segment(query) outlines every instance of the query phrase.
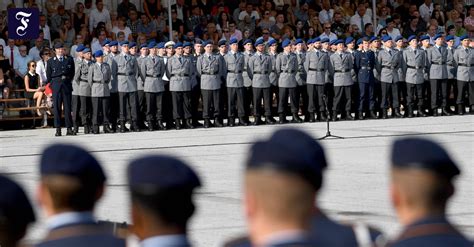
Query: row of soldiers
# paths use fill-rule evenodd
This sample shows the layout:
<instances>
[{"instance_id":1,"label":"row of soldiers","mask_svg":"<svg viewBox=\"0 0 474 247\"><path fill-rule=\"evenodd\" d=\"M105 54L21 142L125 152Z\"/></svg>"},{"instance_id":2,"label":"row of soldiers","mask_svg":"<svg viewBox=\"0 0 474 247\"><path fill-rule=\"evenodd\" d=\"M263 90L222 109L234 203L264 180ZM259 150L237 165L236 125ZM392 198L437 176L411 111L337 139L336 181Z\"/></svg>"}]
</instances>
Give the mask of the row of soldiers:
<instances>
[{"instance_id":1,"label":"row of soldiers","mask_svg":"<svg viewBox=\"0 0 474 247\"><path fill-rule=\"evenodd\" d=\"M311 39L306 43L302 40L291 41L287 39L281 43L282 52L278 53L279 47L275 39L265 42L262 38L243 41L244 52L239 52L239 42L235 39L218 42L219 53L213 53L214 44L210 41L192 43L188 42L149 43L138 46L133 42L105 41L102 50L93 54L97 61L93 63L91 51L80 44L76 50L75 69L72 102L73 119L76 134L82 118L85 133L99 133L99 117L103 115L104 133L128 131L125 122L130 121L133 132L147 127L150 131L171 128L193 128L200 125L198 121L198 104L202 101L202 114L205 128L223 126L223 118L227 114L229 126L249 125L249 116L254 115L253 125L276 124L272 107L275 99L280 124L287 123L288 107L294 123L301 123L300 111L307 122L331 120L336 122L340 113L341 117L348 120L370 118L388 118L390 108L392 117L411 117L433 115L452 115L450 96L454 94L458 114L464 114L466 92L469 96L470 112L474 112L474 54L472 50L473 42L466 36L460 37L461 45L454 49L454 37L439 34L434 37L435 46L430 46L429 36L410 36L406 40L410 46L404 49L404 38L400 36L393 40L390 36L362 38L356 41L350 37L345 40ZM400 112L403 104L404 115Z\"/></svg>"},{"instance_id":2,"label":"row of soldiers","mask_svg":"<svg viewBox=\"0 0 474 247\"><path fill-rule=\"evenodd\" d=\"M333 221L320 207L318 198L323 187L328 165L324 149L312 136L298 129L281 128L271 135L252 144L247 154L243 176L242 205L245 209L247 227L246 236L224 243L225 247L284 247L345 246L349 247L384 246L400 247L441 246L472 247L473 242L465 237L447 218L446 211L450 197L455 193L455 178L461 174L460 168L440 145L430 140L410 137L397 140L392 144L390 155L390 199L402 228L398 236L388 243L380 232L361 223L350 226ZM93 210L104 193L107 179L106 173L98 161L85 149L69 144L54 144L44 149L39 162L39 178L36 193L38 205L47 217L47 235L34 246L42 247L65 246L114 247L133 246L132 236L138 238L141 247L153 247L192 246L189 234L189 221L195 213L195 199L201 195L196 192L202 184L200 176L188 165L176 158L164 155L149 155L131 160L126 171L129 214L133 225L121 230L115 225L108 229L106 224L98 222ZM0 246L15 247L27 231L28 225L35 221L35 213L25 193L16 183L0 174Z\"/></svg>"}]
</instances>

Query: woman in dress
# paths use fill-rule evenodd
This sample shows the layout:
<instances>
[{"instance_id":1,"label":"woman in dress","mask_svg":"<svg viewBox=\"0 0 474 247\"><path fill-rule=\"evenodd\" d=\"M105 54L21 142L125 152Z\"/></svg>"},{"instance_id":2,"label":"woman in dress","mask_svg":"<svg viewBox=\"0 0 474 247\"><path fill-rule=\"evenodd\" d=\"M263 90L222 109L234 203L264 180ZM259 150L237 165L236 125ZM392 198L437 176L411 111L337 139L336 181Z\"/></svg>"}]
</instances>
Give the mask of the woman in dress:
<instances>
[{"instance_id":1,"label":"woman in dress","mask_svg":"<svg viewBox=\"0 0 474 247\"><path fill-rule=\"evenodd\" d=\"M81 25L88 27L89 25L88 23L89 19L84 11L84 4L80 2L79 2L76 4L75 11L73 14L72 23L73 28L74 26L75 33L79 33L81 30Z\"/></svg>"},{"instance_id":2,"label":"woman in dress","mask_svg":"<svg viewBox=\"0 0 474 247\"><path fill-rule=\"evenodd\" d=\"M43 98L44 92L44 87L42 87L41 88L39 75L36 72L36 62L32 61L31 60L28 64L28 71L26 74L24 79L26 95L28 99L36 100L36 107L40 107ZM37 108L37 113L40 117L42 115L41 111Z\"/></svg>"}]
</instances>

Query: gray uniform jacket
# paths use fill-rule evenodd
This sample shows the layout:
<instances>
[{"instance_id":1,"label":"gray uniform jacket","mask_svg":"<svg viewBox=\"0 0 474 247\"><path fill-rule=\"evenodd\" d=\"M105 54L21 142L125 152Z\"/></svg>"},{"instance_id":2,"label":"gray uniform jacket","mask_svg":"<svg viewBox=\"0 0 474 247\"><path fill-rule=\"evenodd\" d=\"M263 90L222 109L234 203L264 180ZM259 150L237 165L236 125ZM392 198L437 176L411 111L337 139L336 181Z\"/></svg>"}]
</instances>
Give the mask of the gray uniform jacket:
<instances>
[{"instance_id":1,"label":"gray uniform jacket","mask_svg":"<svg viewBox=\"0 0 474 247\"><path fill-rule=\"evenodd\" d=\"M117 66L118 86L118 92L136 92L137 90L138 65L135 57L130 54L126 55L122 53L116 57Z\"/></svg>"},{"instance_id":2,"label":"gray uniform jacket","mask_svg":"<svg viewBox=\"0 0 474 247\"><path fill-rule=\"evenodd\" d=\"M140 56L136 58L139 71L138 75L139 75L137 79L137 90L142 91L144 90L144 88L145 80L144 82L145 76L141 74L142 72L140 68L141 68L143 63L148 56L144 57L145 56Z\"/></svg>"},{"instance_id":3,"label":"gray uniform jacket","mask_svg":"<svg viewBox=\"0 0 474 247\"><path fill-rule=\"evenodd\" d=\"M332 79L334 86L349 86L353 85L353 80L352 76L353 72L353 63L352 56L346 52L339 53L337 52L330 56L329 74ZM342 54L342 59L341 57Z\"/></svg>"},{"instance_id":4,"label":"gray uniform jacket","mask_svg":"<svg viewBox=\"0 0 474 247\"><path fill-rule=\"evenodd\" d=\"M252 81L252 87L259 88L268 88L271 86L269 76L270 71L271 73L271 60L269 56L265 54L260 53L256 52L252 57L250 57L247 68L247 72L249 77Z\"/></svg>"},{"instance_id":5,"label":"gray uniform jacket","mask_svg":"<svg viewBox=\"0 0 474 247\"><path fill-rule=\"evenodd\" d=\"M108 63L104 63L100 64L98 63L94 63L89 67L88 78L88 82L91 87L92 91L91 96L94 97L110 97L110 92L109 85L111 81L111 69Z\"/></svg>"},{"instance_id":6,"label":"gray uniform jacket","mask_svg":"<svg viewBox=\"0 0 474 247\"><path fill-rule=\"evenodd\" d=\"M376 65L376 69L380 74L380 81L386 83L393 83L399 81L399 75L398 71L401 66L401 60L400 55L401 53L393 49L382 49L378 54Z\"/></svg>"},{"instance_id":7,"label":"gray uniform jacket","mask_svg":"<svg viewBox=\"0 0 474 247\"><path fill-rule=\"evenodd\" d=\"M225 69L227 73L226 79L226 83L227 87L235 87L239 88L244 86L244 81L242 73L244 71L245 61L245 56L238 52L234 55L232 52L228 52L224 58L226 67Z\"/></svg>"},{"instance_id":8,"label":"gray uniform jacket","mask_svg":"<svg viewBox=\"0 0 474 247\"><path fill-rule=\"evenodd\" d=\"M306 55L305 53L295 53L295 54L297 58L297 63L298 69L296 75L296 79L297 83L299 86L306 85L306 77L307 77L305 69L304 71L304 66Z\"/></svg>"},{"instance_id":9,"label":"gray uniform jacket","mask_svg":"<svg viewBox=\"0 0 474 247\"><path fill-rule=\"evenodd\" d=\"M72 95L79 95L79 87L80 83L79 81L75 79L77 77L75 76L72 82L72 86L73 92L72 90ZM81 65L83 61L83 59L74 58L75 68L75 74L76 76L78 74L81 67Z\"/></svg>"},{"instance_id":10,"label":"gray uniform jacket","mask_svg":"<svg viewBox=\"0 0 474 247\"><path fill-rule=\"evenodd\" d=\"M402 65L405 77L405 82L413 84L420 84L424 83L424 75L427 68L427 61L426 54L423 50L419 49L414 50L410 47L403 51ZM416 50L416 55L415 53Z\"/></svg>"},{"instance_id":11,"label":"gray uniform jacket","mask_svg":"<svg viewBox=\"0 0 474 247\"><path fill-rule=\"evenodd\" d=\"M405 49L401 49L395 48L399 54L400 64L398 71L398 77L399 81L404 81L405 79L405 77L402 64L403 57L403 53Z\"/></svg>"},{"instance_id":12,"label":"gray uniform jacket","mask_svg":"<svg viewBox=\"0 0 474 247\"><path fill-rule=\"evenodd\" d=\"M379 76L381 76L379 71L377 71L376 66L375 66L373 70L374 76L376 82L380 81L381 77ZM377 62L377 59L378 55L381 50L382 49L371 49L374 53L376 60Z\"/></svg>"},{"instance_id":13,"label":"gray uniform jacket","mask_svg":"<svg viewBox=\"0 0 474 247\"><path fill-rule=\"evenodd\" d=\"M119 54L115 55L113 53L109 53L108 56L107 62L109 65L111 69L111 82L109 85L110 93L117 93L118 91L118 86L117 65L116 58L117 58Z\"/></svg>"},{"instance_id":14,"label":"gray uniform jacket","mask_svg":"<svg viewBox=\"0 0 474 247\"><path fill-rule=\"evenodd\" d=\"M323 52L327 54L328 60L328 73L326 73L326 83L333 83L333 82L332 78L333 79L330 75L329 72L330 62L330 58L332 54L335 54L331 51L327 50L320 50Z\"/></svg>"},{"instance_id":15,"label":"gray uniform jacket","mask_svg":"<svg viewBox=\"0 0 474 247\"><path fill-rule=\"evenodd\" d=\"M244 52L243 54L244 56L244 67L243 76L242 74L244 81L244 85L245 87L249 87L252 86L252 80L249 76L247 72L248 71L247 66L248 68L248 63L250 59L253 55L253 53Z\"/></svg>"},{"instance_id":16,"label":"gray uniform jacket","mask_svg":"<svg viewBox=\"0 0 474 247\"><path fill-rule=\"evenodd\" d=\"M297 82L295 77L298 67L298 63L297 58L294 53L290 53L286 54L284 53L280 53L277 58L276 61L276 72L278 73L279 77L278 86L284 88L294 88L297 86Z\"/></svg>"},{"instance_id":17,"label":"gray uniform jacket","mask_svg":"<svg viewBox=\"0 0 474 247\"><path fill-rule=\"evenodd\" d=\"M270 59L271 57L272 68L269 76L271 85L276 86L278 86L278 75L276 69L276 60L278 55L276 52L275 54L269 53Z\"/></svg>"},{"instance_id":18,"label":"gray uniform jacket","mask_svg":"<svg viewBox=\"0 0 474 247\"><path fill-rule=\"evenodd\" d=\"M429 79L447 79L448 77L447 64L446 65L447 57L447 50L444 46L439 47L433 46L427 50L428 59L429 75Z\"/></svg>"},{"instance_id":19,"label":"gray uniform jacket","mask_svg":"<svg viewBox=\"0 0 474 247\"><path fill-rule=\"evenodd\" d=\"M447 52L447 57L446 61L447 67L448 79L453 79L455 78L457 73L457 69L454 65L454 53L455 49L453 48L448 47L446 48Z\"/></svg>"},{"instance_id":20,"label":"gray uniform jacket","mask_svg":"<svg viewBox=\"0 0 474 247\"><path fill-rule=\"evenodd\" d=\"M318 51L314 51L306 53L306 57L304 65L304 68L307 74L307 78L306 83L309 84L324 85L327 81L327 73L329 66L329 57L326 52Z\"/></svg>"},{"instance_id":21,"label":"gray uniform jacket","mask_svg":"<svg viewBox=\"0 0 474 247\"><path fill-rule=\"evenodd\" d=\"M170 80L170 91L180 92L187 91L191 91L192 87L191 72L192 74L192 62L188 57L181 56L181 62L178 56L174 55L168 59L166 66L166 75Z\"/></svg>"},{"instance_id":22,"label":"gray uniform jacket","mask_svg":"<svg viewBox=\"0 0 474 247\"><path fill-rule=\"evenodd\" d=\"M457 80L461 81L472 82L474 81L474 50L471 48L467 48L467 49L461 46L459 46L454 52L454 61L457 68Z\"/></svg>"},{"instance_id":23,"label":"gray uniform jacket","mask_svg":"<svg viewBox=\"0 0 474 247\"><path fill-rule=\"evenodd\" d=\"M91 95L91 88L88 82L88 78L89 66L94 62L90 61L83 60L81 64L80 62L80 67L76 69L74 77L74 81L78 82L79 86L78 87L78 94L76 95L90 97Z\"/></svg>"},{"instance_id":24,"label":"gray uniform jacket","mask_svg":"<svg viewBox=\"0 0 474 247\"><path fill-rule=\"evenodd\" d=\"M208 90L217 90L221 88L222 78L225 78L225 62L222 56L213 54L209 55L208 54L204 54L199 57L198 58L196 66L197 72L200 76L201 80L201 89Z\"/></svg>"},{"instance_id":25,"label":"gray uniform jacket","mask_svg":"<svg viewBox=\"0 0 474 247\"><path fill-rule=\"evenodd\" d=\"M141 63L140 70L140 74L141 78L139 80L144 80L144 92L149 92L153 93L164 92L165 90L164 83L162 79L164 72L165 74L166 68L163 59L157 56L151 57L153 56L146 56Z\"/></svg>"},{"instance_id":26,"label":"gray uniform jacket","mask_svg":"<svg viewBox=\"0 0 474 247\"><path fill-rule=\"evenodd\" d=\"M194 55L191 55L187 57L191 60L192 64L192 72L191 74L192 88L195 88L198 84L199 83L198 79L197 68L196 70L197 59L198 57Z\"/></svg>"}]
</instances>

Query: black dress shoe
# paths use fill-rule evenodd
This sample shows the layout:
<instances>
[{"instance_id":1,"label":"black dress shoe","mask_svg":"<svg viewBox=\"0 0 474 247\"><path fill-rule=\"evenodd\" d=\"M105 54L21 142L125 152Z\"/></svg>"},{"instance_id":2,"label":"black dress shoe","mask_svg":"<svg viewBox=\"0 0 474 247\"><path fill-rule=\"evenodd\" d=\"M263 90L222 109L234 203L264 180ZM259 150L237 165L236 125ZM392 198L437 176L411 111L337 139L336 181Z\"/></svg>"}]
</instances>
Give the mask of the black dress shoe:
<instances>
[{"instance_id":1,"label":"black dress shoe","mask_svg":"<svg viewBox=\"0 0 474 247\"><path fill-rule=\"evenodd\" d=\"M346 120L354 120L354 118L352 116L350 111L346 111L346 118L345 116Z\"/></svg>"},{"instance_id":2,"label":"black dress shoe","mask_svg":"<svg viewBox=\"0 0 474 247\"><path fill-rule=\"evenodd\" d=\"M162 120L157 120L156 124L156 128L155 129L161 130L165 130L166 128L163 123Z\"/></svg>"},{"instance_id":3,"label":"black dress shoe","mask_svg":"<svg viewBox=\"0 0 474 247\"><path fill-rule=\"evenodd\" d=\"M112 129L110 128L109 124L104 124L103 128L103 132L106 133L113 133Z\"/></svg>"},{"instance_id":4,"label":"black dress shoe","mask_svg":"<svg viewBox=\"0 0 474 247\"><path fill-rule=\"evenodd\" d=\"M192 119L186 119L186 121L184 121L184 127L187 129L194 129L194 125L192 123Z\"/></svg>"},{"instance_id":5,"label":"black dress shoe","mask_svg":"<svg viewBox=\"0 0 474 247\"><path fill-rule=\"evenodd\" d=\"M217 127L224 127L224 126L221 121L219 117L216 117L214 120L214 125Z\"/></svg>"},{"instance_id":6,"label":"black dress shoe","mask_svg":"<svg viewBox=\"0 0 474 247\"><path fill-rule=\"evenodd\" d=\"M403 118L403 116L400 112L399 108L395 108L394 112L394 116L397 118Z\"/></svg>"},{"instance_id":7,"label":"black dress shoe","mask_svg":"<svg viewBox=\"0 0 474 247\"><path fill-rule=\"evenodd\" d=\"M193 126L196 127L201 127L204 125L200 123L197 119L193 119L192 122Z\"/></svg>"},{"instance_id":8,"label":"black dress shoe","mask_svg":"<svg viewBox=\"0 0 474 247\"><path fill-rule=\"evenodd\" d=\"M269 116L265 118L266 125L267 124L272 125L276 123L276 120L271 116Z\"/></svg>"},{"instance_id":9,"label":"black dress shoe","mask_svg":"<svg viewBox=\"0 0 474 247\"><path fill-rule=\"evenodd\" d=\"M378 117L375 111L373 110L371 110L370 113L370 118L373 119L378 119Z\"/></svg>"},{"instance_id":10,"label":"black dress shoe","mask_svg":"<svg viewBox=\"0 0 474 247\"><path fill-rule=\"evenodd\" d=\"M310 112L312 113L309 113L309 120L308 121L312 123L316 121L316 120L314 112Z\"/></svg>"},{"instance_id":11,"label":"black dress shoe","mask_svg":"<svg viewBox=\"0 0 474 247\"><path fill-rule=\"evenodd\" d=\"M360 120L364 120L364 118L363 111L359 111L358 114L357 119Z\"/></svg>"},{"instance_id":12,"label":"black dress shoe","mask_svg":"<svg viewBox=\"0 0 474 247\"><path fill-rule=\"evenodd\" d=\"M77 125L76 124L73 128L73 129L75 133L79 133L79 126Z\"/></svg>"},{"instance_id":13,"label":"black dress shoe","mask_svg":"<svg viewBox=\"0 0 474 247\"><path fill-rule=\"evenodd\" d=\"M279 117L279 124L284 124L288 123L288 120L286 120L286 115L284 114L280 114Z\"/></svg>"},{"instance_id":14,"label":"black dress shoe","mask_svg":"<svg viewBox=\"0 0 474 247\"><path fill-rule=\"evenodd\" d=\"M235 125L235 118L233 117L229 117L228 122L228 126L230 127L234 127Z\"/></svg>"},{"instance_id":15,"label":"black dress shoe","mask_svg":"<svg viewBox=\"0 0 474 247\"><path fill-rule=\"evenodd\" d=\"M69 136L75 136L76 134L73 130L72 128L67 128L67 130L66 135Z\"/></svg>"},{"instance_id":16,"label":"black dress shoe","mask_svg":"<svg viewBox=\"0 0 474 247\"><path fill-rule=\"evenodd\" d=\"M90 134L91 131L89 125L85 124L87 125L84 125L84 134Z\"/></svg>"},{"instance_id":17,"label":"black dress shoe","mask_svg":"<svg viewBox=\"0 0 474 247\"><path fill-rule=\"evenodd\" d=\"M292 123L303 123L303 120L299 117L297 113L293 113L292 116Z\"/></svg>"},{"instance_id":18,"label":"black dress shoe","mask_svg":"<svg viewBox=\"0 0 474 247\"><path fill-rule=\"evenodd\" d=\"M61 129L62 128L56 128L56 131L55 136L62 136Z\"/></svg>"},{"instance_id":19,"label":"black dress shoe","mask_svg":"<svg viewBox=\"0 0 474 247\"><path fill-rule=\"evenodd\" d=\"M326 112L322 111L324 112L321 112L319 120L322 121L327 121L327 116Z\"/></svg>"},{"instance_id":20,"label":"black dress shoe","mask_svg":"<svg viewBox=\"0 0 474 247\"><path fill-rule=\"evenodd\" d=\"M203 127L206 128L210 128L211 127L211 123L209 119L207 117L205 120L204 118L204 123Z\"/></svg>"},{"instance_id":21,"label":"black dress shoe","mask_svg":"<svg viewBox=\"0 0 474 247\"><path fill-rule=\"evenodd\" d=\"M251 124L257 126L263 124L262 120L261 120L260 116L256 116L253 118L255 118L254 122Z\"/></svg>"},{"instance_id":22,"label":"black dress shoe","mask_svg":"<svg viewBox=\"0 0 474 247\"><path fill-rule=\"evenodd\" d=\"M93 127L93 131L92 129L93 134L99 134L100 132L99 127L100 126L96 125L94 126Z\"/></svg>"},{"instance_id":23,"label":"black dress shoe","mask_svg":"<svg viewBox=\"0 0 474 247\"><path fill-rule=\"evenodd\" d=\"M438 116L439 116L438 109L439 108L435 108L433 109L432 110L432 116L435 116L433 117Z\"/></svg>"},{"instance_id":24,"label":"black dress shoe","mask_svg":"<svg viewBox=\"0 0 474 247\"><path fill-rule=\"evenodd\" d=\"M418 114L417 112L418 116L423 117L427 117L427 115L422 108L423 107L419 107L418 110Z\"/></svg>"},{"instance_id":25,"label":"black dress shoe","mask_svg":"<svg viewBox=\"0 0 474 247\"><path fill-rule=\"evenodd\" d=\"M249 124L247 120L243 117L239 117L239 125L242 126L248 126Z\"/></svg>"},{"instance_id":26,"label":"black dress shoe","mask_svg":"<svg viewBox=\"0 0 474 247\"><path fill-rule=\"evenodd\" d=\"M332 117L332 121L337 121L338 118L337 117L338 113L337 115L337 111L333 111Z\"/></svg>"},{"instance_id":27,"label":"black dress shoe","mask_svg":"<svg viewBox=\"0 0 474 247\"><path fill-rule=\"evenodd\" d=\"M388 118L388 114L386 109L385 108L382 112L382 119L387 119Z\"/></svg>"},{"instance_id":28,"label":"black dress shoe","mask_svg":"<svg viewBox=\"0 0 474 247\"><path fill-rule=\"evenodd\" d=\"M176 119L175 122L175 124L176 130L180 130L181 128L181 124L180 119Z\"/></svg>"},{"instance_id":29,"label":"black dress shoe","mask_svg":"<svg viewBox=\"0 0 474 247\"><path fill-rule=\"evenodd\" d=\"M448 110L447 108L443 108L442 111L442 115L447 116L451 116L452 115Z\"/></svg>"}]
</instances>

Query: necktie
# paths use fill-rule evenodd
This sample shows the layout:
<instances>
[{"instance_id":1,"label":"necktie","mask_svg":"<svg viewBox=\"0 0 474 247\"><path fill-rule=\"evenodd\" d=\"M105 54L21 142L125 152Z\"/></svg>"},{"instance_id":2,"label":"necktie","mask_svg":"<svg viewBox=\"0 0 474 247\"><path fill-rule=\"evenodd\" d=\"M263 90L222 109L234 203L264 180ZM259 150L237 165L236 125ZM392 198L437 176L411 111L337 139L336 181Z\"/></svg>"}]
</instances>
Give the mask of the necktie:
<instances>
[{"instance_id":1,"label":"necktie","mask_svg":"<svg viewBox=\"0 0 474 247\"><path fill-rule=\"evenodd\" d=\"M389 55L392 56L391 50L388 50Z\"/></svg>"},{"instance_id":2,"label":"necktie","mask_svg":"<svg viewBox=\"0 0 474 247\"><path fill-rule=\"evenodd\" d=\"M179 57L179 62L182 63L182 57Z\"/></svg>"},{"instance_id":3,"label":"necktie","mask_svg":"<svg viewBox=\"0 0 474 247\"><path fill-rule=\"evenodd\" d=\"M157 62L156 61L154 56L152 59L153 63Z\"/></svg>"},{"instance_id":4,"label":"necktie","mask_svg":"<svg viewBox=\"0 0 474 247\"><path fill-rule=\"evenodd\" d=\"M13 47L9 47L11 48L11 52L10 56L11 60L11 66L14 67L14 48Z\"/></svg>"},{"instance_id":5,"label":"necktie","mask_svg":"<svg viewBox=\"0 0 474 247\"><path fill-rule=\"evenodd\" d=\"M341 52L339 55L341 59L341 61L343 57Z\"/></svg>"},{"instance_id":6,"label":"necktie","mask_svg":"<svg viewBox=\"0 0 474 247\"><path fill-rule=\"evenodd\" d=\"M235 53L232 55L234 56L234 60L237 60L237 54Z\"/></svg>"},{"instance_id":7,"label":"necktie","mask_svg":"<svg viewBox=\"0 0 474 247\"><path fill-rule=\"evenodd\" d=\"M442 53L441 47L442 46L438 47L438 49L441 55Z\"/></svg>"},{"instance_id":8,"label":"necktie","mask_svg":"<svg viewBox=\"0 0 474 247\"><path fill-rule=\"evenodd\" d=\"M362 32L363 32L365 26L363 18L363 16L360 16L361 20L361 28L359 29L361 33Z\"/></svg>"},{"instance_id":9,"label":"necktie","mask_svg":"<svg viewBox=\"0 0 474 247\"><path fill-rule=\"evenodd\" d=\"M63 57L61 57L59 58L60 62L63 62Z\"/></svg>"},{"instance_id":10,"label":"necktie","mask_svg":"<svg viewBox=\"0 0 474 247\"><path fill-rule=\"evenodd\" d=\"M417 53L416 48L414 51L415 56Z\"/></svg>"}]
</instances>

